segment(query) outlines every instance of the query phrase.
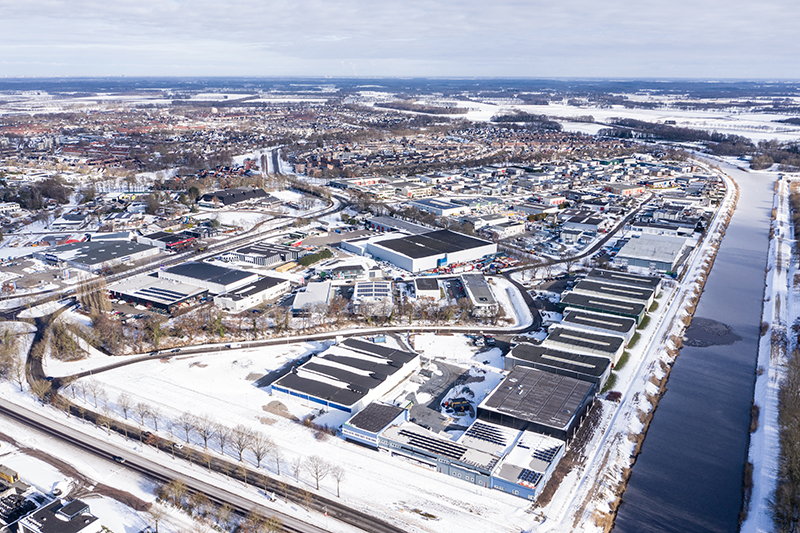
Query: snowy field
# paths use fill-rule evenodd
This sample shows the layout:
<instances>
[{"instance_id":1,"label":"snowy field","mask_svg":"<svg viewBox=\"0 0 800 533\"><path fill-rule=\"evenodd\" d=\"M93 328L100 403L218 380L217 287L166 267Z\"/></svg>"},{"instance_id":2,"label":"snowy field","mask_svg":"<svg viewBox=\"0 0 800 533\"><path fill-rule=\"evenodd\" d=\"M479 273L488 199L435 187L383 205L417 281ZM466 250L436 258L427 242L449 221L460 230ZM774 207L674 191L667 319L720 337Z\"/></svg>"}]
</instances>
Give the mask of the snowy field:
<instances>
[{"instance_id":1,"label":"snowy field","mask_svg":"<svg viewBox=\"0 0 800 533\"><path fill-rule=\"evenodd\" d=\"M266 410L275 398L254 386L254 381L267 371L321 348L319 344L307 343L258 349L226 350L222 352L146 362L94 375L91 379L101 383L109 400L109 406L121 416L116 400L123 392L156 408L160 414L159 432L167 438L169 423L185 411L200 416L207 415L232 427L238 424L245 424L270 436L284 450L284 469L296 457L318 454L335 464L347 466L347 478L342 485L342 498L350 505L390 521L409 531L435 531L448 532L471 527L482 531L517 532L526 522L526 501L499 492L464 483L400 460L330 437L320 440L312 430ZM280 398L293 415L302 416L313 411L307 406ZM335 483L323 482L322 493L335 498ZM439 521L425 521L413 508L437 515ZM485 383L500 381L501 373L489 371ZM312 481L301 476L301 485L307 487ZM93 400L90 394L85 404L93 408ZM192 438L198 446L201 442L196 435ZM148 430L154 430L153 424L148 421ZM75 402L83 402L78 392ZM268 467L274 474L274 464ZM387 485L384 479L394 480ZM294 483L293 477L285 480Z\"/></svg>"}]
</instances>

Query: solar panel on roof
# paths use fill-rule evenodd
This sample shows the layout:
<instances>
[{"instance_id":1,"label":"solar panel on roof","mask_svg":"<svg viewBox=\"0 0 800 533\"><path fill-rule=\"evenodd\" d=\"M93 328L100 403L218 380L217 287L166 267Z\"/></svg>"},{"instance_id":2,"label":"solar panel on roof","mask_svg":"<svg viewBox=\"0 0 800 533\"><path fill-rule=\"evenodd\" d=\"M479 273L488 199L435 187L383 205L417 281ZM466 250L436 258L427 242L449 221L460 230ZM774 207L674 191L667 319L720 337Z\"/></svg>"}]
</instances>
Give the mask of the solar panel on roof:
<instances>
[{"instance_id":1,"label":"solar panel on roof","mask_svg":"<svg viewBox=\"0 0 800 533\"><path fill-rule=\"evenodd\" d=\"M476 422L468 429L465 435L481 440L487 441L500 446L506 446L506 439L504 433L497 428L478 422Z\"/></svg>"},{"instance_id":2,"label":"solar panel on roof","mask_svg":"<svg viewBox=\"0 0 800 533\"><path fill-rule=\"evenodd\" d=\"M399 431L400 435L406 437L411 445L457 460L461 459L467 449L460 445L403 429Z\"/></svg>"},{"instance_id":3,"label":"solar panel on roof","mask_svg":"<svg viewBox=\"0 0 800 533\"><path fill-rule=\"evenodd\" d=\"M522 469L517 479L518 483L527 484L535 487L543 476L539 473L528 469Z\"/></svg>"},{"instance_id":4,"label":"solar panel on roof","mask_svg":"<svg viewBox=\"0 0 800 533\"><path fill-rule=\"evenodd\" d=\"M560 449L560 446L556 446L548 448L535 450L532 456L548 463L552 462L553 459Z\"/></svg>"}]
</instances>

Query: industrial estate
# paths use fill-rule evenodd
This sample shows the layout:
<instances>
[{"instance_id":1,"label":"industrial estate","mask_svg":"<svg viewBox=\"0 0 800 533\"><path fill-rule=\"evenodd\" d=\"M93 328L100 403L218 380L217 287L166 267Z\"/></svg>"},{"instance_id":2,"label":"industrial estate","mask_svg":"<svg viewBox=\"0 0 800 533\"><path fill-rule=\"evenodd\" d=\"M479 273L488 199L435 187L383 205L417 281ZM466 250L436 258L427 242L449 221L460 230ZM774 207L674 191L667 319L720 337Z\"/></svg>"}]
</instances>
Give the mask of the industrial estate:
<instances>
[{"instance_id":1,"label":"industrial estate","mask_svg":"<svg viewBox=\"0 0 800 533\"><path fill-rule=\"evenodd\" d=\"M280 100L267 91L168 89L94 96L10 91L0 105L0 259L3 416L46 432L47 439L80 447L63 453L0 428L0 526L22 533L83 533L216 528L223 531L601 531L610 529L619 499L738 198L736 184L694 144L641 142L607 128L594 134L573 132L545 116L526 114L526 103L474 95L471 103L444 104L439 96L391 109L391 92L339 89L329 98L284 90ZM433 111L463 106L491 115L475 120Z\"/></svg>"}]
</instances>

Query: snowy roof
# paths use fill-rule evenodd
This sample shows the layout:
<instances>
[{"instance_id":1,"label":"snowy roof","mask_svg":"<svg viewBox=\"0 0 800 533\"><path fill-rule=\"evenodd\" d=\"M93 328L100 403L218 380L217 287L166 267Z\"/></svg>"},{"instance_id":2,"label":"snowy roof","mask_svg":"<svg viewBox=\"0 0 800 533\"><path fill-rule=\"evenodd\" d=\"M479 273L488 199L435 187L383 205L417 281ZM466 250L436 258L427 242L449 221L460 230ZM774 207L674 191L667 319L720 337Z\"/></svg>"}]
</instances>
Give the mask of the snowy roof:
<instances>
[{"instance_id":1,"label":"snowy roof","mask_svg":"<svg viewBox=\"0 0 800 533\"><path fill-rule=\"evenodd\" d=\"M686 242L685 238L653 235L644 235L637 238L631 238L622 248L617 255L618 258L629 258L647 261L654 261L668 263L672 264L678 257Z\"/></svg>"}]
</instances>

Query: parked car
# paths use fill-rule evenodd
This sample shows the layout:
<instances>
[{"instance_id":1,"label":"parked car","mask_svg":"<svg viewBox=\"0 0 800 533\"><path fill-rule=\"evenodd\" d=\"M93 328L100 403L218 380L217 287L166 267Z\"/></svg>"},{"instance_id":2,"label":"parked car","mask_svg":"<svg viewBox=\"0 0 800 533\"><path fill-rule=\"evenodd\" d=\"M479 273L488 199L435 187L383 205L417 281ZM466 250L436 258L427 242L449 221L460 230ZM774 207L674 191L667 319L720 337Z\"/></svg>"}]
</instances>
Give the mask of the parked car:
<instances>
[{"instance_id":1,"label":"parked car","mask_svg":"<svg viewBox=\"0 0 800 533\"><path fill-rule=\"evenodd\" d=\"M120 456L115 455L111 457L113 458L113 460L121 464L124 464L126 461L126 459Z\"/></svg>"}]
</instances>

